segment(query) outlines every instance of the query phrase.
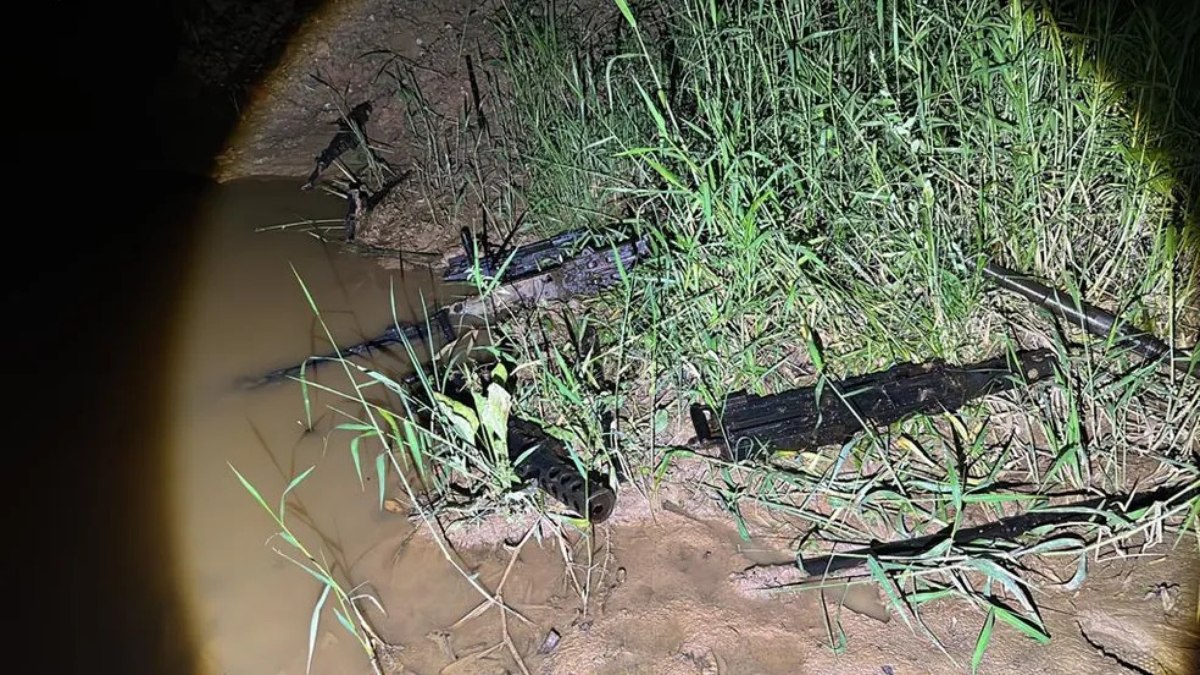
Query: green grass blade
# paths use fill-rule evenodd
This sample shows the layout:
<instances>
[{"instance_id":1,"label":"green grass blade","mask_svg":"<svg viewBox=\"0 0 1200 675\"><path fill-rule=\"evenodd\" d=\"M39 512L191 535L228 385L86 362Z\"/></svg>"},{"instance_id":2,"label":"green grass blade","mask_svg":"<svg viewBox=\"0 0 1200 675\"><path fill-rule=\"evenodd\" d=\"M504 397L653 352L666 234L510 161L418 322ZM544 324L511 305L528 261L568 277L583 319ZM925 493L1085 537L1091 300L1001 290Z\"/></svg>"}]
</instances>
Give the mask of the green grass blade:
<instances>
[{"instance_id":1,"label":"green grass blade","mask_svg":"<svg viewBox=\"0 0 1200 675\"><path fill-rule=\"evenodd\" d=\"M278 522L280 519L278 515L271 510L259 492L231 463L227 462L227 464L247 491L262 507L274 519Z\"/></svg>"},{"instance_id":2,"label":"green grass blade","mask_svg":"<svg viewBox=\"0 0 1200 675\"><path fill-rule=\"evenodd\" d=\"M289 493L303 482L315 469L315 465L310 467L292 479L281 494L279 508L279 520L283 520L285 515L286 499Z\"/></svg>"},{"instance_id":3,"label":"green grass blade","mask_svg":"<svg viewBox=\"0 0 1200 675\"><path fill-rule=\"evenodd\" d=\"M379 508L383 509L383 499L387 491L388 453L382 452L375 456L375 478L379 483Z\"/></svg>"},{"instance_id":4,"label":"green grass blade","mask_svg":"<svg viewBox=\"0 0 1200 675\"><path fill-rule=\"evenodd\" d=\"M977 639L971 660L971 665L972 673L977 672L988 647L990 643L991 638L996 616L996 612L993 607L988 613Z\"/></svg>"},{"instance_id":5,"label":"green grass blade","mask_svg":"<svg viewBox=\"0 0 1200 675\"><path fill-rule=\"evenodd\" d=\"M315 649L315 645L316 637L320 620L320 613L329 595L331 589L331 585L325 585L315 605L311 615L308 638L308 651L306 663L306 673L311 673L311 665Z\"/></svg>"},{"instance_id":6,"label":"green grass blade","mask_svg":"<svg viewBox=\"0 0 1200 675\"><path fill-rule=\"evenodd\" d=\"M353 437L350 441L349 449L357 476L360 483L360 489L365 489L365 485L364 478L361 466L360 449L360 443L366 434Z\"/></svg>"}]
</instances>

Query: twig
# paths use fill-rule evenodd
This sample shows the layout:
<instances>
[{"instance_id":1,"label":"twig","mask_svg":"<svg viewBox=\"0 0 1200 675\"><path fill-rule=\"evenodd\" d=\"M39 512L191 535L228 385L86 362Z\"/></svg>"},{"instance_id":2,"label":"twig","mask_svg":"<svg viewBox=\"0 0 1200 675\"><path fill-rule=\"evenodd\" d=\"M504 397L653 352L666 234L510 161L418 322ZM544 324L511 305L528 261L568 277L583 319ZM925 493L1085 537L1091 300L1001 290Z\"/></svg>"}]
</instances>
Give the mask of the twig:
<instances>
[{"instance_id":1,"label":"twig","mask_svg":"<svg viewBox=\"0 0 1200 675\"><path fill-rule=\"evenodd\" d=\"M294 221L276 225L266 226L255 228L254 233L284 230L295 227L306 226L313 226L325 223L333 223L338 224L342 223L342 219L303 219L305 220Z\"/></svg>"},{"instance_id":2,"label":"twig","mask_svg":"<svg viewBox=\"0 0 1200 675\"><path fill-rule=\"evenodd\" d=\"M505 613L501 612L501 625L503 638L504 642L517 665L524 675L531 675L515 647L508 630ZM503 603L502 594L498 593L496 597L499 602Z\"/></svg>"},{"instance_id":3,"label":"twig","mask_svg":"<svg viewBox=\"0 0 1200 675\"><path fill-rule=\"evenodd\" d=\"M508 607L504 602L502 592L504 586L509 578L521 551L539 525L535 522L527 531L515 548L495 592L494 601L501 607ZM507 612L502 611L500 617L503 643L524 675L530 675L512 640L508 630L507 617ZM487 603L482 603L454 624L451 629L456 628L466 621L483 613L487 608ZM510 610L519 616L514 610Z\"/></svg>"},{"instance_id":4,"label":"twig","mask_svg":"<svg viewBox=\"0 0 1200 675\"><path fill-rule=\"evenodd\" d=\"M536 521L521 539L509 561L498 585L494 596L497 601L521 551L528 540L537 527ZM464 623L483 614L492 603L485 600L471 610L451 626L451 630L458 628ZM511 611L531 626L530 621L518 612L510 608Z\"/></svg>"}]
</instances>

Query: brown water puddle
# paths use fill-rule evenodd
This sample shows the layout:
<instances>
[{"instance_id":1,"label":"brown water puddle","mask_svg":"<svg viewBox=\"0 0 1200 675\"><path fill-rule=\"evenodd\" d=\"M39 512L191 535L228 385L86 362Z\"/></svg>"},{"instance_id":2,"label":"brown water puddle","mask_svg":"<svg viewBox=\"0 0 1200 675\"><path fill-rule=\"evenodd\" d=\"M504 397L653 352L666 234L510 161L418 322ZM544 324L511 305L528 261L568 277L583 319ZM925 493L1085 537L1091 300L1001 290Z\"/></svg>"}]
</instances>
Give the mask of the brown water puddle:
<instances>
[{"instance_id":1,"label":"brown water puddle","mask_svg":"<svg viewBox=\"0 0 1200 675\"><path fill-rule=\"evenodd\" d=\"M296 382L248 391L237 389L235 381L328 349L295 275L303 279L338 341L354 341L378 332L390 322L393 291L401 321L420 315L420 298L437 290L429 273L410 272L404 277L296 231L256 233L255 228L306 218L339 218L345 206L340 201L297 191L295 181L236 182L218 189L207 214L207 234L183 302L187 310L179 332L171 480L184 590L204 671L211 673L305 673L309 622L322 586L275 552L274 524L236 480L231 463L273 503L291 478L313 465L316 469L288 503L297 536L326 556L348 586L366 582L388 613L370 612L384 639L405 647L398 657L411 672L484 673L516 667L506 648L496 610L459 623L483 598L448 564L433 540L403 517L379 509L377 487L369 459L362 489L348 451L349 435L331 431L342 420L330 407L356 415L354 404L313 391L314 429L305 432L305 405ZM616 617L651 606L718 599L738 604L723 576L750 563L727 524L707 525L664 512L674 534L665 540L655 522L598 532L591 570L569 581L556 539L528 542L504 585L504 598L530 621L509 620L512 643L529 666L555 667L536 650L552 627L564 636L560 661L585 646L607 644L611 630L591 628L611 597ZM368 669L362 653L327 610L317 634L312 673L362 673ZM757 618L745 603L715 615L692 606L689 615L627 638L637 645L659 643L676 654L687 637L716 616L768 622L774 609ZM513 555L511 546L466 551L461 565L489 589L497 588ZM334 388L346 386L346 375L335 365L319 369L317 380ZM383 356L378 365L399 370L403 361ZM579 613L584 593L592 600L589 618ZM573 549L580 563L587 558L586 543ZM775 625L776 638L789 632ZM402 497L393 484L388 496Z\"/></svg>"},{"instance_id":2,"label":"brown water puddle","mask_svg":"<svg viewBox=\"0 0 1200 675\"><path fill-rule=\"evenodd\" d=\"M309 616L321 588L311 577L272 551L273 523L239 484L229 466L234 465L274 504L288 480L315 464L311 478L295 492L290 508L297 533L311 546L324 552L348 580L380 579L386 557L371 554L408 533L406 522L378 509L376 483L369 475L362 490L347 449L348 436L330 433L340 419L327 409L336 398L313 392L314 430L304 431L305 409L298 384L290 382L251 391L238 390L236 379L290 364L328 347L295 275L303 278L338 341L356 341L379 332L391 322L391 295L394 288L398 314L405 319L419 314L421 292L428 295L433 287L430 273L409 272L406 279L384 270L373 261L345 254L299 231L254 233L254 228L308 218L338 218L345 212L341 200L297 191L296 181L246 181L218 188L208 210L205 239L183 303L187 310L179 331L171 480L182 565L200 650L209 673L304 672ZM324 618L314 672L362 672L363 660L329 615ZM430 594L454 593L454 579L433 563L422 572ZM347 378L337 365L328 365L318 373L319 381L343 389ZM340 401L341 408L354 415L354 406Z\"/></svg>"},{"instance_id":3,"label":"brown water puddle","mask_svg":"<svg viewBox=\"0 0 1200 675\"><path fill-rule=\"evenodd\" d=\"M311 388L312 431L306 431L307 409L298 383L287 382L245 391L236 382L330 349L296 276L302 278L336 340L344 345L378 334L391 322L393 298L401 322L422 316L422 303L441 291L428 270L389 271L372 260L350 255L297 230L255 232L256 228L306 219L339 219L345 208L342 201L299 191L295 180L245 180L215 189L203 221L206 231L183 303L174 368L174 418L169 450L172 504L181 574L178 583L190 610L201 673L305 673L311 615L323 586L273 549L291 551L276 537L274 523L235 478L233 465L274 505L290 479L315 465L314 473L288 498L288 520L298 538L325 558L347 589L358 585L379 599L386 616L363 603L383 639L404 649L398 654L407 672L500 673L511 656L496 648L502 637L495 610L460 622L483 598L449 563L434 540L404 517L380 509L373 463L375 448L363 444L364 472L362 487L348 450L350 434L332 429L361 411L356 403ZM559 618L571 619L579 602L567 584L559 548L534 542L524 548L504 588L506 599L530 619L528 624L513 620L512 640L530 660L548 629ZM363 651L335 620L328 603L317 632L311 673L369 673ZM469 552L459 563L488 588L495 590L509 565L511 551L501 546ZM327 364L315 372L317 382L342 391L348 390L347 376L338 364ZM398 376L408 369L400 353L378 355L373 364ZM388 497L405 498L394 478L387 487Z\"/></svg>"}]
</instances>

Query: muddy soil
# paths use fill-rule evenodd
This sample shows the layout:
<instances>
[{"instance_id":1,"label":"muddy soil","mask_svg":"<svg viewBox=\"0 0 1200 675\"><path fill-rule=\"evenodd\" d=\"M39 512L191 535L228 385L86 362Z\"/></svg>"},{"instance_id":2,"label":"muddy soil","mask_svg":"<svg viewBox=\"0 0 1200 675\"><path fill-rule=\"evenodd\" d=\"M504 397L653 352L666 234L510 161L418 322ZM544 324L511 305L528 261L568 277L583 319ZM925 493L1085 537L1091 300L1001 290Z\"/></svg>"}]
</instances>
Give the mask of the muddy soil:
<instances>
[{"instance_id":1,"label":"muddy soil","mask_svg":"<svg viewBox=\"0 0 1200 675\"><path fill-rule=\"evenodd\" d=\"M423 138L415 137L407 104L396 92L402 83L437 115L452 119L471 95L466 60L488 49L487 5L476 0L333 0L309 20L286 50L272 76L262 83L244 114L239 131L218 160L217 179L224 180L254 175L305 176L312 170L314 157L326 146L340 118L339 105L345 110L365 100L372 101L373 109L368 125L371 137L388 161L403 168L423 160ZM393 76L397 74L415 78L399 84Z\"/></svg>"},{"instance_id":2,"label":"muddy soil","mask_svg":"<svg viewBox=\"0 0 1200 675\"><path fill-rule=\"evenodd\" d=\"M560 650L543 664L542 673L791 673L802 672L891 673L943 673L967 671L982 621L979 613L956 600L935 604L921 613L928 629L938 636L946 650L945 655L915 627L893 616L886 624L869 615L869 601L850 611L839 591L827 591L824 600L814 592L749 599L735 591L729 573L753 564L733 528L667 513L651 524L614 531L614 566L627 570L625 583L603 596L596 620L586 628L566 632ZM1053 642L1041 647L1007 629L998 628L980 672L1099 673L1121 672L1122 665L1107 653L1154 672L1186 673L1194 661L1196 566L1185 553L1150 565L1133 561L1105 566L1079 593L1049 592L1039 598ZM1178 582L1177 604L1168 612L1152 592L1155 587ZM846 632L843 654L833 648L825 624L826 614Z\"/></svg>"},{"instance_id":3,"label":"muddy soil","mask_svg":"<svg viewBox=\"0 0 1200 675\"><path fill-rule=\"evenodd\" d=\"M402 179L359 228L357 239L370 247L441 256L457 245L459 228L476 226L480 218L478 201L464 183L448 173L464 168L457 165L463 110L481 111L490 106L491 89L482 62L494 55L491 30L485 23L495 6L475 0L347 0L331 2L303 28L284 54L274 74L257 90L236 134L217 161L216 175L219 181L258 175L306 177L314 166L314 158L328 145L343 115L358 104L369 101L373 108L366 129L373 153ZM323 178L332 181L347 179L335 166L325 170Z\"/></svg>"},{"instance_id":4,"label":"muddy soil","mask_svg":"<svg viewBox=\"0 0 1200 675\"><path fill-rule=\"evenodd\" d=\"M788 574L792 546L801 531L776 512L743 505L748 538L741 536L715 494L698 489L703 472L702 462L678 463L654 494L625 489L611 519L595 532L587 613L577 587L564 570L562 557L523 558L513 571L514 579L526 574L560 587L542 630L554 629L562 638L549 656L530 655L527 664L538 672L559 675L586 673L948 673L968 671L984 615L961 600L939 600L922 608L919 622L894 614L875 584L863 578L823 590L781 591L776 587L802 579L803 573ZM1192 673L1200 630L1194 617L1200 563L1184 545L1178 550L1145 557L1106 555L1077 592L1062 588L1075 569L1050 569L1036 598L1052 642L1041 646L1006 627L996 627L980 673ZM467 559L494 554L536 525L534 517L496 517L465 527L449 527L448 538ZM532 651L538 646L537 632L510 625ZM574 559L577 578L585 560L577 548Z\"/></svg>"},{"instance_id":5,"label":"muddy soil","mask_svg":"<svg viewBox=\"0 0 1200 675\"><path fill-rule=\"evenodd\" d=\"M565 563L561 540L531 538L516 546L533 521L504 522L483 536L452 533L457 560L491 590L503 585L503 598L526 619L501 619L495 607L473 615L482 598L448 563L434 541L399 514L371 511L373 496L357 491L343 461L338 479L307 487L313 502L340 503L338 549L352 552L351 577L375 590L388 614L370 611L381 635L399 648L388 662L391 671L446 674L529 672L553 674L614 673L767 673L832 672L896 674L962 672L968 669L984 615L960 601L938 601L924 608L925 628L888 614L871 586L843 594L757 594L738 587L739 574L751 566L787 561L789 543L770 514L746 512L755 537L745 542L711 497L678 480L650 499L626 493L612 519L587 540L571 539L572 564ZM302 30L244 115L241 131L220 158L218 175L222 180L264 174L295 177L297 189L334 131L340 109L370 99L375 106L368 129L389 163L400 170L436 175L411 106L399 97L387 69L401 64L427 109L448 121L473 103L466 57L479 64L492 49L484 22L492 6L470 0L345 0L331 3ZM1154 557L1121 559L1110 553L1077 593L1045 587L1037 596L1053 641L1042 647L1004 626L998 626L980 672L1122 673L1128 663L1158 673L1188 673L1196 658L1197 563L1193 544L1184 541L1176 552ZM476 217L451 190L431 195L424 180L400 184L375 220L363 224L358 236L370 245L441 254ZM243 638L225 625L214 663L233 673L252 663L257 672L303 673L312 584L300 574L287 575L300 600L286 603L290 617L272 625L273 662L265 663L245 616ZM206 588L237 587L240 613L256 605L255 586L284 594L280 575L291 572L283 562L243 579L237 566L213 565ZM317 638L317 672L359 672L366 666L339 627L327 621ZM232 517L223 511L222 528L236 527L240 545L269 535L262 517ZM926 629L941 638L945 654L924 635ZM273 556L262 546L237 555ZM560 637L552 650L546 638L552 631ZM324 449L307 448L310 457L324 456ZM222 617L209 613L209 623L224 625ZM354 516L371 525L345 525Z\"/></svg>"}]
</instances>

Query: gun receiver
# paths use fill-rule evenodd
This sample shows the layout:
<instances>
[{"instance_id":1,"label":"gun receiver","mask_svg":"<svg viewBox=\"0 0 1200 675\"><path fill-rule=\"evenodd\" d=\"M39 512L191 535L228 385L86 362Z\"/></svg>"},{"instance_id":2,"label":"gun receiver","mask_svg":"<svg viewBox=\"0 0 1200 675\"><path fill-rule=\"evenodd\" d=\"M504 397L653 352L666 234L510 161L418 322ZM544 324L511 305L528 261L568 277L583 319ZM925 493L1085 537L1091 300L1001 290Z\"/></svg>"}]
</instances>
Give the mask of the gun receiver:
<instances>
[{"instance_id":1,"label":"gun receiver","mask_svg":"<svg viewBox=\"0 0 1200 675\"><path fill-rule=\"evenodd\" d=\"M740 392L729 396L721 413L701 404L692 405L691 416L699 442L723 442L728 460L739 461L778 451L812 449L826 445L844 443L866 427L882 427L916 414L929 414L957 409L972 399L1006 390L1021 382L1033 382L1053 374L1057 361L1049 349L1018 353L1015 363L1004 356L961 368L938 362L919 364L900 364L884 371L797 389L770 396L759 396Z\"/></svg>"},{"instance_id":2,"label":"gun receiver","mask_svg":"<svg viewBox=\"0 0 1200 675\"><path fill-rule=\"evenodd\" d=\"M597 240L588 230L578 229L558 234L553 237L517 247L511 251L491 252L485 240L482 244L483 254L476 259L469 232L463 231L464 254L450 259L443 277L446 282L474 282L474 270L477 266L482 277L490 279L500 275L500 283L508 283L543 273L581 259L601 261L606 257L615 274L615 260L619 259L625 267L648 254L646 239L630 239L616 243ZM617 252L617 259L613 258L610 253L614 245Z\"/></svg>"}]
</instances>

